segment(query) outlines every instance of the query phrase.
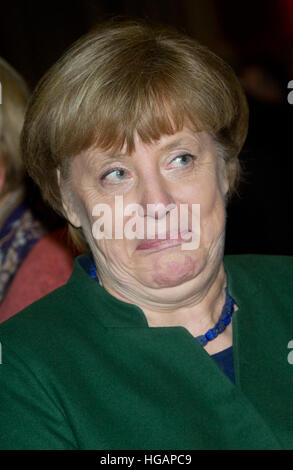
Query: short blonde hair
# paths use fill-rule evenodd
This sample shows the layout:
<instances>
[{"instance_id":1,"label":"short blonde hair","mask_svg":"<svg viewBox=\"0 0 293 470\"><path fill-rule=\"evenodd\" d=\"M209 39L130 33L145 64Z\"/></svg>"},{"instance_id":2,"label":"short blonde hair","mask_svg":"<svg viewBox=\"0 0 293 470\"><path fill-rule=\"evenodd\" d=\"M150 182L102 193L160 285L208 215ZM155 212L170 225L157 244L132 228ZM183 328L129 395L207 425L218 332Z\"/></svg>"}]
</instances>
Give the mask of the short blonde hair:
<instances>
[{"instance_id":1,"label":"short blonde hair","mask_svg":"<svg viewBox=\"0 0 293 470\"><path fill-rule=\"evenodd\" d=\"M27 104L29 96L29 92L26 83L13 67L6 62L3 58L0 58L0 90L1 94L0 113L0 159L1 165L4 165L6 172L4 185L1 192L1 196L17 188L22 183L24 175L24 167L20 150L20 136L23 124Z\"/></svg>"},{"instance_id":2,"label":"short blonde hair","mask_svg":"<svg viewBox=\"0 0 293 470\"><path fill-rule=\"evenodd\" d=\"M71 157L94 146L107 150L121 150L126 142L128 152L133 151L135 131L145 143L157 141L162 135L176 133L188 122L195 130L206 130L212 135L223 150L231 192L235 189L240 171L238 156L247 134L248 118L247 102L239 82L230 66L205 47L186 35L165 27L150 25L143 21L111 21L98 27L77 41L45 75L35 90L26 118L22 139L23 153L28 172L41 189L43 196L59 213L63 213L61 196L57 180L56 169L68 168ZM74 234L75 241L81 249L80 238Z\"/></svg>"}]
</instances>

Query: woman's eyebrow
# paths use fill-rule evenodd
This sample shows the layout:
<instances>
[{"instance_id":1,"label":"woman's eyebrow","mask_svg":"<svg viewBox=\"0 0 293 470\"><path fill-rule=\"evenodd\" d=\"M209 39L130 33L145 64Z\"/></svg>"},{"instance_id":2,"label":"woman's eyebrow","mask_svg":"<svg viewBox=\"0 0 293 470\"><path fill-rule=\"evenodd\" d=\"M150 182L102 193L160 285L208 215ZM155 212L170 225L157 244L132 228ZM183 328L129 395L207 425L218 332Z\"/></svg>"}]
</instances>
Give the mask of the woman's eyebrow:
<instances>
[{"instance_id":1,"label":"woman's eyebrow","mask_svg":"<svg viewBox=\"0 0 293 470\"><path fill-rule=\"evenodd\" d=\"M185 147L183 146L190 147L197 147L199 151L201 147L199 142L197 138L191 139L180 138L173 141L162 146L160 149L161 152L170 151L175 149L179 147Z\"/></svg>"},{"instance_id":2,"label":"woman's eyebrow","mask_svg":"<svg viewBox=\"0 0 293 470\"><path fill-rule=\"evenodd\" d=\"M170 151L182 145L183 144L183 140L182 139L178 139L174 141L166 144L161 147L160 146L160 151Z\"/></svg>"},{"instance_id":3,"label":"woman's eyebrow","mask_svg":"<svg viewBox=\"0 0 293 470\"><path fill-rule=\"evenodd\" d=\"M93 150L87 157L88 167L96 169L99 165L115 160L123 160L128 159L131 157L126 154L112 153L105 153L101 151L97 150Z\"/></svg>"}]
</instances>

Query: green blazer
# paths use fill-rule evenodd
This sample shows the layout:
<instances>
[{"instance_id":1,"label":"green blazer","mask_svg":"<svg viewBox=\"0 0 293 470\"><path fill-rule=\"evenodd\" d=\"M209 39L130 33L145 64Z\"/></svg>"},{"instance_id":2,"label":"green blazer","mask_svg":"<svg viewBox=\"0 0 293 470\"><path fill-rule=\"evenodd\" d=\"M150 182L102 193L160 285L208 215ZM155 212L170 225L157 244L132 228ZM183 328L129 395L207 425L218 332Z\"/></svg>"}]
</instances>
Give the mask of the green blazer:
<instances>
[{"instance_id":1,"label":"green blazer","mask_svg":"<svg viewBox=\"0 0 293 470\"><path fill-rule=\"evenodd\" d=\"M233 347L236 384L232 383L213 360L184 327L149 327L141 309L113 297L87 274L76 259L73 273L67 284L48 295L0 325L1 358L0 371L0 449L125 449L129 450L256 449L293 449L293 366L288 345L293 338L293 259L289 257L244 255L225 257L225 265L228 275L230 292L240 309L233 315Z\"/></svg>"}]
</instances>

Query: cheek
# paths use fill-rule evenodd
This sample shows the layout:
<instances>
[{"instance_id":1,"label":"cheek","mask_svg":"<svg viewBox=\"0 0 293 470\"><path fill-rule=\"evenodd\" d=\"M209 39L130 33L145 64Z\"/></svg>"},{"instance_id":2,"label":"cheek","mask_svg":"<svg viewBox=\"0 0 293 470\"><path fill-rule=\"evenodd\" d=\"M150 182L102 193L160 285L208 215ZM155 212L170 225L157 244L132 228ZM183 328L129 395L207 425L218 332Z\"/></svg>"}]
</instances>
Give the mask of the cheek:
<instances>
[{"instance_id":1,"label":"cheek","mask_svg":"<svg viewBox=\"0 0 293 470\"><path fill-rule=\"evenodd\" d=\"M206 240L212 241L219 238L218 237L222 234L225 229L226 216L226 212L225 203L222 192L216 186L215 190L210 193L209 198L205 199L201 207L201 230L202 238Z\"/></svg>"},{"instance_id":2,"label":"cheek","mask_svg":"<svg viewBox=\"0 0 293 470\"><path fill-rule=\"evenodd\" d=\"M201 221L205 220L217 211L222 212L221 208L224 206L224 198L216 177L210 177L196 185L196 183L192 186L188 186L183 189L180 196L180 203L187 203L191 209L192 204L200 204L200 211Z\"/></svg>"},{"instance_id":3,"label":"cheek","mask_svg":"<svg viewBox=\"0 0 293 470\"><path fill-rule=\"evenodd\" d=\"M224 199L222 193L217 185L209 189L209 191L205 191L205 193L202 199L201 203L202 211L203 215L207 217L207 216L218 213L218 212L222 212L222 208L224 207Z\"/></svg>"},{"instance_id":4,"label":"cheek","mask_svg":"<svg viewBox=\"0 0 293 470\"><path fill-rule=\"evenodd\" d=\"M199 225L200 229L200 243L201 247L207 246L220 236L225 228L226 213L224 196L217 180L216 175L211 175L211 177L204 180L197 187L196 185L192 188L185 188L183 195L184 199L189 202L190 217L192 217L192 204L200 204L200 221ZM198 219L192 219L194 222L194 227L198 227L197 223Z\"/></svg>"},{"instance_id":5,"label":"cheek","mask_svg":"<svg viewBox=\"0 0 293 470\"><path fill-rule=\"evenodd\" d=\"M132 257L134 249L133 246L132 241L125 239L121 240L117 240L115 238L111 239L104 239L94 240L97 251L103 254L109 269L111 265L113 270L115 266L118 267L130 267L133 261Z\"/></svg>"}]
</instances>

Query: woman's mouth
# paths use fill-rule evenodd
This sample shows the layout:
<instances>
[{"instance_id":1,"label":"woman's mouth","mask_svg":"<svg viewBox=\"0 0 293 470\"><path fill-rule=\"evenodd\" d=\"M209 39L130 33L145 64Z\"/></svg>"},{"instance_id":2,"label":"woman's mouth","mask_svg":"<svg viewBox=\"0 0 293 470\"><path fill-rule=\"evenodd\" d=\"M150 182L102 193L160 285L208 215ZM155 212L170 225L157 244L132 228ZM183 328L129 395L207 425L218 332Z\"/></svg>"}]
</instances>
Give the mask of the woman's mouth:
<instances>
[{"instance_id":1,"label":"woman's mouth","mask_svg":"<svg viewBox=\"0 0 293 470\"><path fill-rule=\"evenodd\" d=\"M159 238L159 234L156 234L154 239L147 239L138 244L136 250L157 251L177 246L183 244L181 243L189 240L186 234L190 233L191 237L192 233L186 230L185 232L179 233L177 237L171 238L170 233L164 234L164 238Z\"/></svg>"}]
</instances>

